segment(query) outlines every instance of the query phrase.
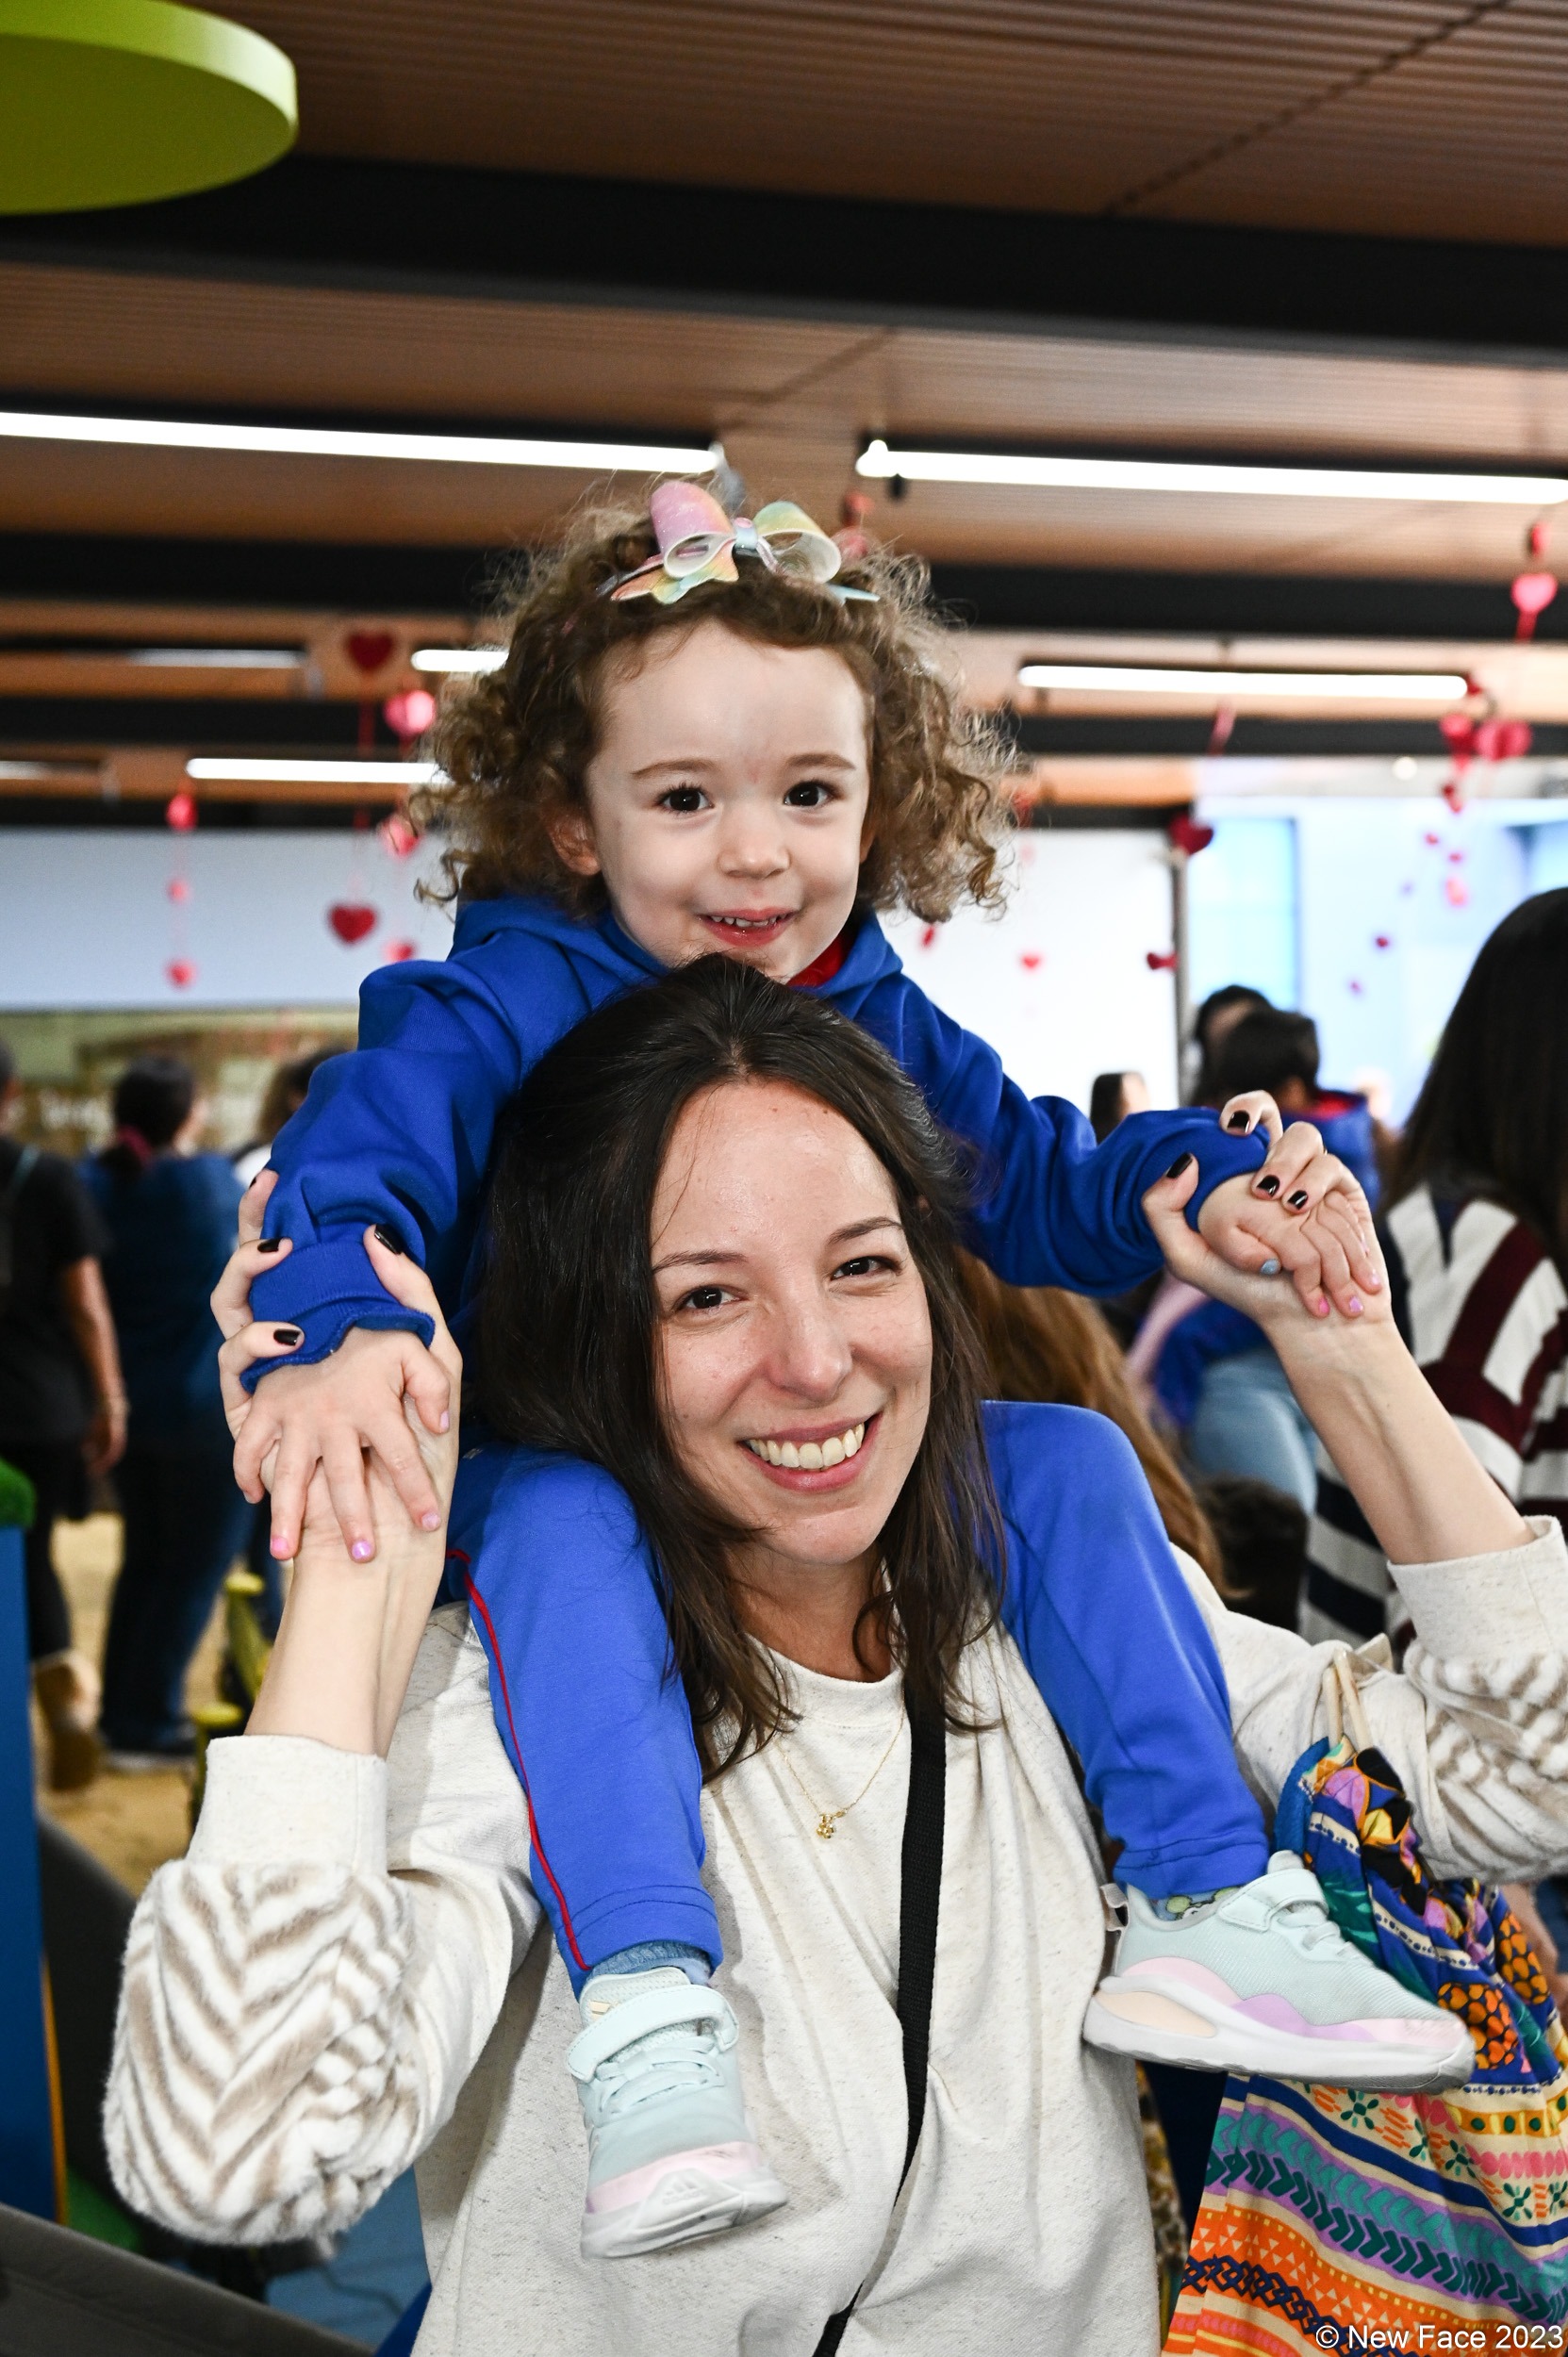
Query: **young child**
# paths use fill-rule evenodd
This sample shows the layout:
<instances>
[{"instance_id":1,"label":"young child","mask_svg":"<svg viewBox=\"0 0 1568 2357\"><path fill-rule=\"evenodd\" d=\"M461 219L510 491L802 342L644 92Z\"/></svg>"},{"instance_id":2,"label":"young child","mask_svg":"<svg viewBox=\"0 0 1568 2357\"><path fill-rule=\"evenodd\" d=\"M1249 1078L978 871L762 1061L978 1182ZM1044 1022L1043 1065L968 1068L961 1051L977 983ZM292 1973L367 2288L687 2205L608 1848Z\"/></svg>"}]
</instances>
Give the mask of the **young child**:
<instances>
[{"instance_id":1,"label":"young child","mask_svg":"<svg viewBox=\"0 0 1568 2357\"><path fill-rule=\"evenodd\" d=\"M386 969L364 986L359 1051L327 1064L279 1141L253 1310L281 1326L236 1456L248 1495L272 1452L273 1551L294 1552L305 1483L320 1460L353 1554L372 1553L362 1451L376 1450L416 1520L437 1512L405 1425L405 1394L433 1430L449 1406L420 1320L377 1280L365 1230L423 1261L444 1303L472 1302L478 1203L498 1115L540 1054L603 999L715 948L828 997L889 1048L976 1161L972 1247L1010 1281L1114 1294L1159 1264L1140 1199L1161 1176L1197 1162L1188 1217L1237 1266L1287 1268L1322 1316L1376 1283L1354 1188L1301 1125L1264 1152L1251 1107L1132 1116L1099 1148L1075 1108L1023 1096L988 1047L940 1014L902 972L872 912L900 904L932 920L998 893L1002 750L956 702L917 568L839 549L793 507L733 523L703 491L667 485L646 517L583 519L564 552L529 574L503 667L472 687L441 728L458 917L449 960ZM585 2033L570 2055L591 2136L585 2251L608 2256L656 2248L757 2216L787 2197L754 2148L740 2099L734 2015L707 1984L722 1946L701 1871L700 1773L685 1696L668 1679L654 1574L614 1472L489 1444L467 1453L451 1526L462 1586L487 1653L500 1733L529 1795L535 1882L582 2003ZM1263 1821L1234 1764L1223 1673L1151 1511L1148 1530L1101 1533L1103 1571L1080 1596L1038 1594L1023 1533L1009 1570L1009 1624L1123 1854L1142 1958L1200 1950L1207 2015L1105 2003L1089 2028L1098 2042L1212 2067L1270 2068L1270 2021L1325 2021L1300 1929L1268 1895ZM1348 1984L1329 2026L1388 2011ZM1413 2062L1381 2046L1379 2085L1409 2084Z\"/></svg>"}]
</instances>

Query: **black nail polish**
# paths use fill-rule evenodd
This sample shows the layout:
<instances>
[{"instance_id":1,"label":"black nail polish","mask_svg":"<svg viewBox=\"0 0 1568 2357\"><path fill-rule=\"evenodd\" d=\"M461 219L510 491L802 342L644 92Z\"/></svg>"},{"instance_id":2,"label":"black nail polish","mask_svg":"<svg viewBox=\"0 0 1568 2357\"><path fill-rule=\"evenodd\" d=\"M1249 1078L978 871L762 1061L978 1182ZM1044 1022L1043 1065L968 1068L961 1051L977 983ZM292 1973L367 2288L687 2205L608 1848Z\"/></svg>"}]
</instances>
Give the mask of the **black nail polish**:
<instances>
[{"instance_id":1,"label":"black nail polish","mask_svg":"<svg viewBox=\"0 0 1568 2357\"><path fill-rule=\"evenodd\" d=\"M388 1250L401 1257L405 1257L405 1248L393 1233L380 1225L376 1225L373 1230L376 1240Z\"/></svg>"},{"instance_id":2,"label":"black nail polish","mask_svg":"<svg viewBox=\"0 0 1568 2357\"><path fill-rule=\"evenodd\" d=\"M1182 1174L1193 1161L1193 1154L1189 1151L1182 1153L1167 1170L1164 1176L1168 1179L1176 1178Z\"/></svg>"},{"instance_id":3,"label":"black nail polish","mask_svg":"<svg viewBox=\"0 0 1568 2357\"><path fill-rule=\"evenodd\" d=\"M273 1329L273 1339L277 1343L289 1347L297 1346L304 1339L302 1329L295 1327L281 1327Z\"/></svg>"},{"instance_id":4,"label":"black nail polish","mask_svg":"<svg viewBox=\"0 0 1568 2357\"><path fill-rule=\"evenodd\" d=\"M1310 1199L1307 1190L1297 1190L1286 1198L1288 1207L1296 1210L1305 1209Z\"/></svg>"},{"instance_id":5,"label":"black nail polish","mask_svg":"<svg viewBox=\"0 0 1568 2357\"><path fill-rule=\"evenodd\" d=\"M270 1254L277 1252L283 1240L280 1238L259 1239L256 1247L261 1253Z\"/></svg>"},{"instance_id":6,"label":"black nail polish","mask_svg":"<svg viewBox=\"0 0 1568 2357\"><path fill-rule=\"evenodd\" d=\"M1272 1196L1278 1194L1279 1182L1276 1177L1271 1174L1260 1178L1256 1183L1256 1191L1265 1195Z\"/></svg>"},{"instance_id":7,"label":"black nail polish","mask_svg":"<svg viewBox=\"0 0 1568 2357\"><path fill-rule=\"evenodd\" d=\"M1249 1117L1244 1111L1238 1111L1230 1116L1228 1126L1231 1131L1244 1131L1248 1128Z\"/></svg>"}]
</instances>

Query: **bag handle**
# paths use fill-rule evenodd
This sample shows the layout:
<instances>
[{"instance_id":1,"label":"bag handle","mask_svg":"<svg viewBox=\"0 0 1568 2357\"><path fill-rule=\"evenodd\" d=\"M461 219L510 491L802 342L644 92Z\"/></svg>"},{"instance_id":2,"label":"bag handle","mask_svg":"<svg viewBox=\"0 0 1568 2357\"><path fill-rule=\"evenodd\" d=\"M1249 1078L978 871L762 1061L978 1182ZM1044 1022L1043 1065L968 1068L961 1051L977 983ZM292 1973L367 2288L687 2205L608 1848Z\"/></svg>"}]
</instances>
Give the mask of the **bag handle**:
<instances>
[{"instance_id":1,"label":"bag handle","mask_svg":"<svg viewBox=\"0 0 1568 2357\"><path fill-rule=\"evenodd\" d=\"M918 2142L926 2104L945 1824L946 1723L911 1711L910 1777L900 1859L900 1965L897 2010L902 2032L908 2124L905 2156L894 2205L907 2179ZM851 2315L866 2286L863 2281L847 2306L829 2316L813 2357L834 2357Z\"/></svg>"}]
</instances>

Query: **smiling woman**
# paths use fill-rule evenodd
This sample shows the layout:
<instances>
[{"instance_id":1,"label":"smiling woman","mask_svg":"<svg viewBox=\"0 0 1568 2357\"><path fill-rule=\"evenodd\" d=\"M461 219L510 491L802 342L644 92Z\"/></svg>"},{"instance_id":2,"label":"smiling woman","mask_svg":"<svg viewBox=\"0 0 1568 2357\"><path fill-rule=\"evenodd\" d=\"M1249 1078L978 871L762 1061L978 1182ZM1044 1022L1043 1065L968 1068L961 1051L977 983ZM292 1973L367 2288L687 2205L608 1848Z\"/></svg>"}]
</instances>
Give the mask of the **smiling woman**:
<instances>
[{"instance_id":1,"label":"smiling woman","mask_svg":"<svg viewBox=\"0 0 1568 2357\"><path fill-rule=\"evenodd\" d=\"M279 2239L348 2223L411 2161L418 2168L434 2290L420 2345L428 2357L801 2357L895 2345L905 2356L1152 2357L1158 2342L1152 2248L1130 2063L1084 2042L1103 1955L1102 1869L1073 1766L1018 1648L1086 1561L1117 1635L1150 1503L1130 1450L1102 1420L1071 1409L982 1406L950 1233L953 1173L912 1085L864 1035L820 1003L712 958L599 1009L535 1068L500 1157L488 1228L478 1393L520 1445L485 1445L452 1532L413 1527L373 1460L377 1551L356 1564L318 1473L283 1627L243 1739L215 1743L190 1856L163 1871L139 1907L106 2120L125 2199L171 2226L215 2241ZM1177 1270L1218 1284L1263 1324L1391 1552L1421 1637L1402 1675L1353 1665L1371 1738L1414 1802L1437 1872L1540 1872L1568 1860L1568 1788L1510 1696L1560 1705L1568 1562L1557 1525L1526 1525L1464 1449L1399 1343L1387 1309L1320 1323L1291 1288L1225 1273L1180 1217L1191 1177L1150 1191L1149 1213ZM557 1664L564 1708L598 1675L594 1585L609 1543L652 1548L645 1641L685 1679L704 1765L705 1892L723 1925L724 1968L714 1986L679 1986L678 2020L631 2033L590 1977L579 2015L569 1970L540 1929L547 1835L491 1710L509 1716L486 1587L495 1596L532 1551L599 1549ZM1213 1647L1229 1690L1226 1738L1255 1790L1271 1797L1321 1732L1329 1651L1227 1613L1196 1564L1165 1565L1171 1625ZM584 2264L603 2223L635 2215L653 2169L630 2155L672 2073L705 2135L661 2199L699 2201L745 2231L656 2250L632 2241L617 2266ZM928 2061L906 2071L900 1846L933 1744L946 1780ZM245 1327L244 1288L264 1262L237 1255L219 1305L236 1420L246 1412L239 1373L277 1349L271 1327ZM1355 1971L1297 1863L1274 1872L1303 1952ZM571 2150L578 2096L557 2065L574 2035L570 2068L619 2177L592 2179L586 2237ZM440 1361L458 1371L433 1291L408 1258L370 1239L377 1276L434 1322ZM642 1774L612 1786L633 1832L641 1804L647 1726L623 1699L625 1745ZM410 1423L437 1494L452 1498L456 1441ZM463 1600L431 1610L449 1547L466 1568Z\"/></svg>"}]
</instances>

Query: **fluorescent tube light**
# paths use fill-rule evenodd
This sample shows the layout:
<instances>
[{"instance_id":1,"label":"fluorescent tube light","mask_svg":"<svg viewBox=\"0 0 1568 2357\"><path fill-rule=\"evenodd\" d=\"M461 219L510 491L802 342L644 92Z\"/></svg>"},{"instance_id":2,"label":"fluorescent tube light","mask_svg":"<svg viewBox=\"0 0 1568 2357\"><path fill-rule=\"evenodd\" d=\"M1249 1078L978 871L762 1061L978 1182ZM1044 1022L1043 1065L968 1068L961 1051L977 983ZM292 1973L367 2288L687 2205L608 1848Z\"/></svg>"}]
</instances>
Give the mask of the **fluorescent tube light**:
<instances>
[{"instance_id":1,"label":"fluorescent tube light","mask_svg":"<svg viewBox=\"0 0 1568 2357\"><path fill-rule=\"evenodd\" d=\"M371 429L342 429L52 414L0 410L0 436L25 439L331 457L412 460L514 467L542 467L596 473L619 471L696 475L710 473L718 460L713 448Z\"/></svg>"},{"instance_id":2,"label":"fluorescent tube light","mask_svg":"<svg viewBox=\"0 0 1568 2357\"><path fill-rule=\"evenodd\" d=\"M1461 701L1470 691L1469 682L1461 674L1293 672L1259 670L1193 669L1042 662L1023 665L1018 673L1019 684L1027 688L1140 696L1191 696L1226 703L1252 698L1346 701L1447 703Z\"/></svg>"},{"instance_id":3,"label":"fluorescent tube light","mask_svg":"<svg viewBox=\"0 0 1568 2357\"><path fill-rule=\"evenodd\" d=\"M409 659L412 668L422 672L450 674L475 674L490 672L503 667L506 659L505 648L486 646L467 648L445 648L430 647L414 650Z\"/></svg>"},{"instance_id":4,"label":"fluorescent tube light","mask_svg":"<svg viewBox=\"0 0 1568 2357\"><path fill-rule=\"evenodd\" d=\"M221 782L358 783L369 785L427 785L445 783L445 773L435 763L408 761L229 756L198 756L187 760L186 774L193 781Z\"/></svg>"},{"instance_id":5,"label":"fluorescent tube light","mask_svg":"<svg viewBox=\"0 0 1568 2357\"><path fill-rule=\"evenodd\" d=\"M856 471L863 477L978 486L1143 492L1184 492L1345 499L1476 503L1539 507L1568 500L1568 477L1209 463L1091 457L1007 455L893 449L879 437L856 460Z\"/></svg>"},{"instance_id":6,"label":"fluorescent tube light","mask_svg":"<svg viewBox=\"0 0 1568 2357\"><path fill-rule=\"evenodd\" d=\"M260 670L301 668L305 658L295 650L283 648L256 649L204 647L185 648L153 648L131 650L122 658L133 666L153 668ZM102 658L86 651L79 654L79 660L114 659L117 650L105 650Z\"/></svg>"}]
</instances>

